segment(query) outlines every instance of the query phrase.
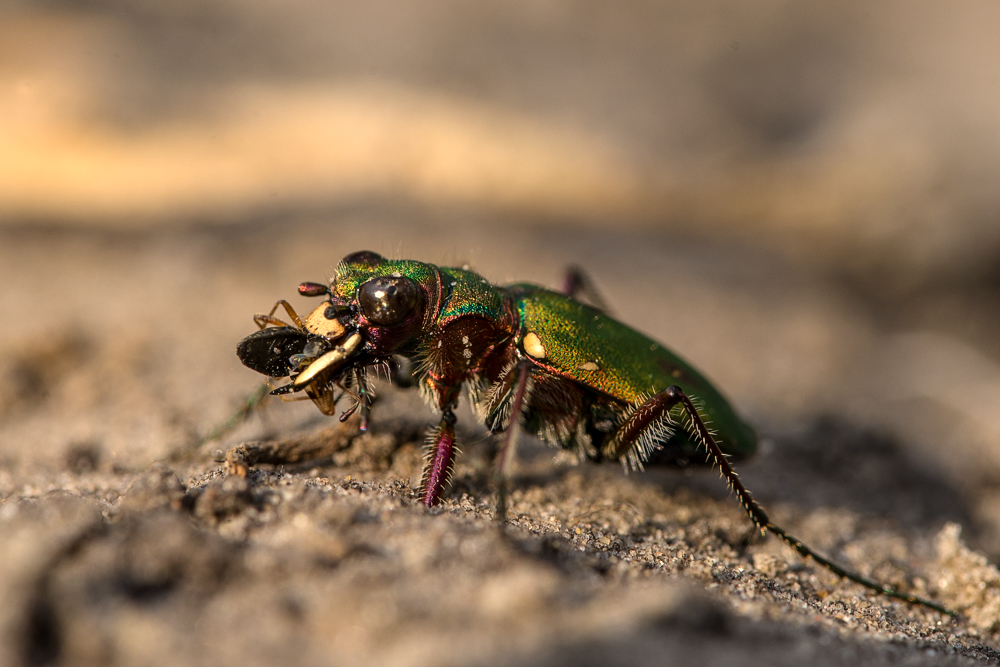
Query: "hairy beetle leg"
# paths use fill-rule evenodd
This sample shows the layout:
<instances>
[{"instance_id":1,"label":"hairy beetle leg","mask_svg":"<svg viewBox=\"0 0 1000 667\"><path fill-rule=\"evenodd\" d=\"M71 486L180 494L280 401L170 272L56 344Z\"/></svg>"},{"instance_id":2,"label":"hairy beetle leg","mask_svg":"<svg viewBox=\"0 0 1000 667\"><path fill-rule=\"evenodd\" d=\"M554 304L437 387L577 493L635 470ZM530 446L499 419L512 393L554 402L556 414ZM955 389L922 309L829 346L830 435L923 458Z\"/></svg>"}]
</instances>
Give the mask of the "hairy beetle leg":
<instances>
[{"instance_id":1,"label":"hairy beetle leg","mask_svg":"<svg viewBox=\"0 0 1000 667\"><path fill-rule=\"evenodd\" d=\"M678 386L672 386L652 397L638 407L619 429L605 453L609 456L620 458L626 455L645 430L680 403L691 422L691 430L707 450L710 461L719 467L729 486L755 526L763 534L769 531L778 537L805 559L811 559L835 574L883 595L926 607L951 616L956 614L939 604L911 595L903 593L845 569L816 552L770 520L767 514L742 483L737 474L707 428L690 399Z\"/></svg>"},{"instance_id":2,"label":"hairy beetle leg","mask_svg":"<svg viewBox=\"0 0 1000 667\"><path fill-rule=\"evenodd\" d=\"M429 432L428 445L420 486L421 500L425 506L430 507L436 505L444 491L450 481L457 452L455 440L454 426L456 419L450 406L443 410L440 425Z\"/></svg>"}]
</instances>

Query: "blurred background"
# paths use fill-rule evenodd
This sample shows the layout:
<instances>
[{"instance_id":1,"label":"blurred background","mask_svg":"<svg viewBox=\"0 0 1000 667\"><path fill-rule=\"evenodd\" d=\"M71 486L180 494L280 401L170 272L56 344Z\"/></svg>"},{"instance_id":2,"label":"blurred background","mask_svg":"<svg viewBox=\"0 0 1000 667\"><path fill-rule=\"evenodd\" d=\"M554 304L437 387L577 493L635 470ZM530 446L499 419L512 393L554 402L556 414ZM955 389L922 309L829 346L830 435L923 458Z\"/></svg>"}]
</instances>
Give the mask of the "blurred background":
<instances>
[{"instance_id":1,"label":"blurred background","mask_svg":"<svg viewBox=\"0 0 1000 667\"><path fill-rule=\"evenodd\" d=\"M762 455L747 468L748 484L765 499L846 506L924 524L957 517L974 543L995 558L1000 554L1000 162L1000 5L995 2L722 0L601 3L565 0L486 2L149 0L7 1L0 6L0 308L0 495L26 491L25 476L56 468L82 450L107 470L139 468L194 440L230 412L258 381L233 355L235 342L254 328L250 316L293 294L298 281L330 278L340 257L362 248L449 265L468 263L494 281L531 280L557 287L568 264L585 267L619 318L677 349L715 380L765 436ZM807 458L839 457L840 473L811 500L768 467L778 451L799 451ZM867 493L837 492L837 480L867 475ZM903 504L871 499L902 484L912 486ZM891 466L869 464L889 449ZM308 405L289 414L313 418Z\"/></svg>"}]
</instances>

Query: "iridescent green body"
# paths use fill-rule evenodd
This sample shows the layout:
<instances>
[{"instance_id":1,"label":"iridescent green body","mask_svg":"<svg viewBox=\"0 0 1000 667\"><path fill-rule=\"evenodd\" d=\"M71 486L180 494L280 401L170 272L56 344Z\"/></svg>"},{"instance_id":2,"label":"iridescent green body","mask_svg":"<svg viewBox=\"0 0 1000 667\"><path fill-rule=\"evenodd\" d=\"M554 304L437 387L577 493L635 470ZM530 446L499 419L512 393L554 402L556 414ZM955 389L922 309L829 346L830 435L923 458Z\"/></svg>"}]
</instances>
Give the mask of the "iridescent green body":
<instances>
[{"instance_id":1,"label":"iridescent green body","mask_svg":"<svg viewBox=\"0 0 1000 667\"><path fill-rule=\"evenodd\" d=\"M361 405L367 400L367 370L402 356L412 360L415 378L430 402L442 413L442 424L434 434L440 443L432 454L422 486L427 505L436 503L445 489L455 456L452 412L464 387L480 419L494 432L510 431L512 410L518 411L520 425L550 443L576 452L579 457L596 461L617 460L634 468L649 463L699 461L706 443L693 427L691 416L679 402L660 410L655 396L674 386L693 398L698 417L713 430L714 440L726 455L746 456L756 449L756 435L715 387L694 368L659 343L570 296L530 284L494 285L475 272L409 260L392 260L367 252L351 254L342 262L331 285L305 284L308 295L327 294L327 301L293 328L269 316L261 316L260 326L275 325L245 339L238 350L245 364L272 376L288 373L293 382L275 391L282 393L305 391L325 414L333 414L340 396L353 395Z\"/></svg>"},{"instance_id":2,"label":"iridescent green body","mask_svg":"<svg viewBox=\"0 0 1000 667\"><path fill-rule=\"evenodd\" d=\"M697 461L699 451L718 467L756 528L774 533L802 556L814 560L835 573L878 592L946 613L945 607L895 590L839 567L773 523L741 482L728 458L753 453L757 436L706 377L665 347L600 311L573 298L571 281L565 295L530 284L496 286L467 269L442 267L410 260L389 260L367 250L345 256L331 284L301 283L299 294L327 299L303 319L284 301L277 302L269 314L253 317L260 329L241 340L236 351L244 365L271 377L289 377L291 382L272 391L272 395L303 392L326 414L334 414L339 400L347 395L354 399L341 420L360 408L364 430L371 398L367 371L378 366L392 371L399 356L411 359L417 383L442 416L439 425L429 433L428 451L420 486L421 501L429 507L438 503L446 490L457 454L454 409L464 387L484 425L502 435L494 470L498 500L497 517L504 521L506 510L505 490L517 433L521 426L553 444L595 461L614 460L635 468L649 463ZM273 317L279 307L284 307L293 324Z\"/></svg>"},{"instance_id":3,"label":"iridescent green body","mask_svg":"<svg viewBox=\"0 0 1000 667\"><path fill-rule=\"evenodd\" d=\"M424 302L422 322L402 341L382 351L412 357L417 363L420 383L441 409L453 403L462 384L469 387L482 419L495 431L505 427L502 410L508 397L496 397L504 371L518 359L529 359L536 367L532 397L526 408L525 426L545 439L596 461L605 458L603 448L615 424L621 422L631 409L672 384L696 398L701 416L710 424L723 451L736 456L750 455L756 448L756 435L715 387L692 366L655 341L570 296L528 284L496 286L472 271L407 260L382 259L379 263L343 262L331 286L332 302L350 305L365 282L381 276L406 277L420 287ZM670 437L662 427L657 438L643 443L644 451L631 452L632 464L640 464L652 455L659 460L684 460L695 456L699 444L680 428ZM530 334L535 335L546 352L542 357L525 351L524 339ZM680 421L681 409L676 409L673 421Z\"/></svg>"},{"instance_id":4,"label":"iridescent green body","mask_svg":"<svg viewBox=\"0 0 1000 667\"><path fill-rule=\"evenodd\" d=\"M716 441L727 454L748 455L756 451L756 434L736 413L721 393L692 366L660 344L598 310L559 293L529 284L516 284L505 288L513 296L521 316L521 338L531 331L537 336L546 353L543 359L531 358L539 367L630 405L637 405L671 385L680 386L688 395L696 398L702 417L713 429ZM696 449L696 445L679 432L671 445L678 456L684 456Z\"/></svg>"}]
</instances>

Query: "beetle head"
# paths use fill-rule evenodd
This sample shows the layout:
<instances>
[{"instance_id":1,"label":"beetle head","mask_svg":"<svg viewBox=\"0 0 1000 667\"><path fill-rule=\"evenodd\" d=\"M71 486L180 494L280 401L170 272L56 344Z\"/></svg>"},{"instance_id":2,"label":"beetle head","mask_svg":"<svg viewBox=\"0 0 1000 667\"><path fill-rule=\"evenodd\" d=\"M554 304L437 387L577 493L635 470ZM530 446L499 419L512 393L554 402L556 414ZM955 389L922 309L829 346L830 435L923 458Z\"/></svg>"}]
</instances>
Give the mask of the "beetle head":
<instances>
[{"instance_id":1,"label":"beetle head","mask_svg":"<svg viewBox=\"0 0 1000 667\"><path fill-rule=\"evenodd\" d=\"M328 286L317 283L301 283L298 292L304 296L327 296L325 300L302 320L303 329L292 326L266 328L252 334L239 343L237 353L243 363L252 369L272 377L291 376L292 382L272 392L282 394L305 390L324 413L333 414L335 388L345 389L351 384L350 372L399 353L405 353L417 348L424 326L433 321L433 307L439 299L439 278L433 266L417 262L388 260L369 250L347 255L339 265L336 279Z\"/></svg>"},{"instance_id":2,"label":"beetle head","mask_svg":"<svg viewBox=\"0 0 1000 667\"><path fill-rule=\"evenodd\" d=\"M386 357L393 354L410 352L420 341L424 328L432 323L434 308L438 300L438 273L433 265L407 260L388 260L370 250L349 254L339 265L336 278L331 285L327 316L337 313L346 329L358 331L364 336L364 351L375 357Z\"/></svg>"}]
</instances>

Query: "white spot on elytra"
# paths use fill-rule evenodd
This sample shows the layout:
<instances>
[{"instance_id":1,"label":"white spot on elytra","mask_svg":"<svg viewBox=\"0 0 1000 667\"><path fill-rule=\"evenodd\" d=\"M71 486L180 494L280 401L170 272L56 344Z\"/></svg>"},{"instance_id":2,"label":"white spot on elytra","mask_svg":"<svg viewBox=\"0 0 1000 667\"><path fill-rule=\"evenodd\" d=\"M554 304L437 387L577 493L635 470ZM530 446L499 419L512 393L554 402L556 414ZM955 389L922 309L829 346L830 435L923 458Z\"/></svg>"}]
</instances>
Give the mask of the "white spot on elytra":
<instances>
[{"instance_id":1,"label":"white spot on elytra","mask_svg":"<svg viewBox=\"0 0 1000 667\"><path fill-rule=\"evenodd\" d=\"M537 359L543 359L546 355L546 351L539 338L534 332L529 332L524 337L522 342L525 352L530 356Z\"/></svg>"},{"instance_id":2,"label":"white spot on elytra","mask_svg":"<svg viewBox=\"0 0 1000 667\"><path fill-rule=\"evenodd\" d=\"M578 368L585 371L596 371L601 370L599 366L596 362L592 361L588 361L579 365Z\"/></svg>"},{"instance_id":3,"label":"white spot on elytra","mask_svg":"<svg viewBox=\"0 0 1000 667\"><path fill-rule=\"evenodd\" d=\"M381 299L385 297L385 292L381 290L374 292L374 296L378 299Z\"/></svg>"},{"instance_id":4,"label":"white spot on elytra","mask_svg":"<svg viewBox=\"0 0 1000 667\"><path fill-rule=\"evenodd\" d=\"M465 345L469 345L469 337L466 335L462 337L462 343Z\"/></svg>"}]
</instances>

